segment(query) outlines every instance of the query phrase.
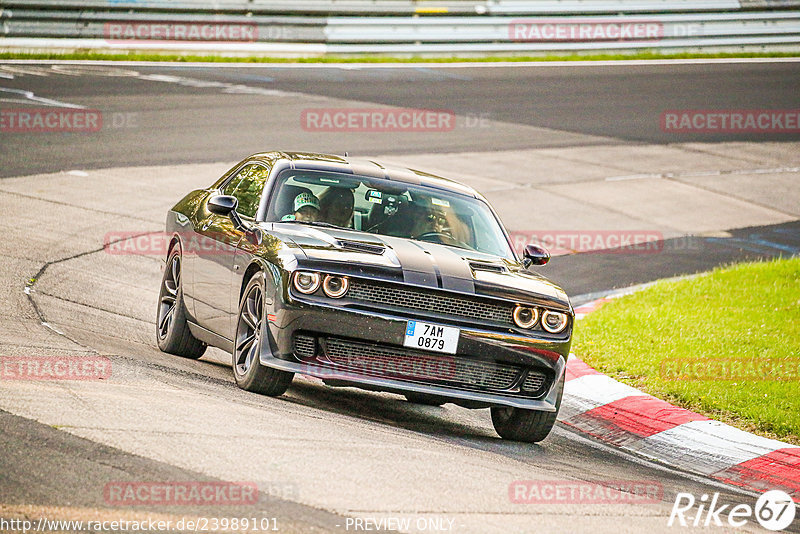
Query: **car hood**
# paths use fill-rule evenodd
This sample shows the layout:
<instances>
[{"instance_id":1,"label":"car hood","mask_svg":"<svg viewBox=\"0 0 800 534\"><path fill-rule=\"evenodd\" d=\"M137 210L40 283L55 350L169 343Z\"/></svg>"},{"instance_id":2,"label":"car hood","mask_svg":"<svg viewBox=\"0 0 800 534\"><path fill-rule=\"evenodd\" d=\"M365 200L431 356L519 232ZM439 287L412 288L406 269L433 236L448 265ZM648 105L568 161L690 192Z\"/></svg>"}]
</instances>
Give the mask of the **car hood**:
<instances>
[{"instance_id":1,"label":"car hood","mask_svg":"<svg viewBox=\"0 0 800 534\"><path fill-rule=\"evenodd\" d=\"M360 275L401 282L418 286L500 298L572 312L569 299L561 288L544 277L524 269L520 263L489 254L432 243L343 229L318 227L294 223L274 223L270 230L273 235L286 242L293 242L299 249L298 264L328 270L333 266L338 273Z\"/></svg>"}]
</instances>

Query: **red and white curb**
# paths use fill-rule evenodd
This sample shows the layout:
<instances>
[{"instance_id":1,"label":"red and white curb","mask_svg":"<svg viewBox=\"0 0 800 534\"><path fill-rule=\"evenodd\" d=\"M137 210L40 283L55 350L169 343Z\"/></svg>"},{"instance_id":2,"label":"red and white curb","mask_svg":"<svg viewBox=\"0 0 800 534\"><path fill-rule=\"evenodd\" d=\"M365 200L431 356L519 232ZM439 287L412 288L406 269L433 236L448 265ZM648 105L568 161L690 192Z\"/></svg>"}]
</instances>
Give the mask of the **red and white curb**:
<instances>
[{"instance_id":1,"label":"red and white curb","mask_svg":"<svg viewBox=\"0 0 800 534\"><path fill-rule=\"evenodd\" d=\"M595 370L571 354L567 365L565 391L559 418L563 424L609 444L660 462L751 490L762 492L772 489L782 489L800 503L800 447L754 435L656 398L615 380ZM575 308L576 318L580 318L601 306L610 298L606 297Z\"/></svg>"}]
</instances>

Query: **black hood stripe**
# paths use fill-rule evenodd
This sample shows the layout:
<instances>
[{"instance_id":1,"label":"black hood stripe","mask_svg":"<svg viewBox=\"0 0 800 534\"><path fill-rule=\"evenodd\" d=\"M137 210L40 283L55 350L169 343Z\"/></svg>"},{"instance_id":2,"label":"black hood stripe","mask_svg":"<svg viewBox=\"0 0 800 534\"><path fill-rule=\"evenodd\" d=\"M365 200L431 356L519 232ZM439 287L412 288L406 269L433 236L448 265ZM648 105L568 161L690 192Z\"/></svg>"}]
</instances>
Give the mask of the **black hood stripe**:
<instances>
[{"instance_id":1,"label":"black hood stripe","mask_svg":"<svg viewBox=\"0 0 800 534\"><path fill-rule=\"evenodd\" d=\"M474 294L475 290L474 280L471 269L468 262L459 254L451 250L444 246L437 246L422 242L414 243L429 253L429 257L434 263L434 267L441 277L440 288L455 291L463 293Z\"/></svg>"},{"instance_id":2,"label":"black hood stripe","mask_svg":"<svg viewBox=\"0 0 800 534\"><path fill-rule=\"evenodd\" d=\"M386 236L380 236L380 239L386 243L394 252L397 256L402 266L403 276L406 283L435 288L440 287L436 270L430 255L414 243L405 239Z\"/></svg>"}]
</instances>

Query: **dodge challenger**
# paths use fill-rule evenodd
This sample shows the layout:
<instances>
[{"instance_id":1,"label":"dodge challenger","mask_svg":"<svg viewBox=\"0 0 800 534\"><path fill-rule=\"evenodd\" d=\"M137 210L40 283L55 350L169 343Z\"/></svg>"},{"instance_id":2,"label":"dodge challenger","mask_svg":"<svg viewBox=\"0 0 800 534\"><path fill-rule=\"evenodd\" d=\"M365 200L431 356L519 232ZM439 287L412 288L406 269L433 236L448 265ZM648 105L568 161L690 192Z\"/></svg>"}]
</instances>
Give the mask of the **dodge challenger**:
<instances>
[{"instance_id":1,"label":"dodge challenger","mask_svg":"<svg viewBox=\"0 0 800 534\"><path fill-rule=\"evenodd\" d=\"M365 160L315 153L267 152L247 157L207 188L191 191L170 210L165 224L170 243L160 289L156 324L157 344L163 352L198 359L210 344L231 353L234 381L245 390L271 396L284 394L296 373L321 379L325 384L401 394L410 402L431 405L452 403L468 408L489 408L494 428L502 438L530 442L542 441L551 431L560 407L574 319L573 307L563 289L531 270L548 262L550 253L535 244L527 245L520 258L492 206L472 188L428 173Z\"/></svg>"}]
</instances>

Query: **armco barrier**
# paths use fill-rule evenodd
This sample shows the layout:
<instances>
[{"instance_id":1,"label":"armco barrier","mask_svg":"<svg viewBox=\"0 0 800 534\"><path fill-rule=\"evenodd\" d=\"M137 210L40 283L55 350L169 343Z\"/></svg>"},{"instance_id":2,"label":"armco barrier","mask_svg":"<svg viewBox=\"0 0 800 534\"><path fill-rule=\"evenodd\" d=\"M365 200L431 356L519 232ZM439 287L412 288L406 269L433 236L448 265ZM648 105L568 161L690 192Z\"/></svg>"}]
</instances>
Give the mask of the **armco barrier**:
<instances>
[{"instance_id":1,"label":"armco barrier","mask_svg":"<svg viewBox=\"0 0 800 534\"><path fill-rule=\"evenodd\" d=\"M753 8L759 9L800 7L800 1L796 0L559 0L443 0L434 2L429 0L302 0L196 0L4 0L3 5L10 8L98 9L259 13L282 14L351 15L402 15L423 14L442 15L446 14L471 15L598 14L688 12L734 10Z\"/></svg>"},{"instance_id":2,"label":"armco barrier","mask_svg":"<svg viewBox=\"0 0 800 534\"><path fill-rule=\"evenodd\" d=\"M530 17L520 18L498 17L396 18L361 17L330 18L325 29L327 43L407 43L496 42L531 43L536 42L665 41L671 39L702 38L761 37L800 36L800 11L787 12L766 12L748 13L611 16L556 17Z\"/></svg>"},{"instance_id":3,"label":"armco barrier","mask_svg":"<svg viewBox=\"0 0 800 534\"><path fill-rule=\"evenodd\" d=\"M325 42L325 18L232 15L158 13L146 12L120 12L29 10L6 10L0 11L0 20L5 37L69 38L100 39L119 41L132 39L157 40L175 40L174 32L158 30L184 28L183 40L210 41L268 41L291 42ZM192 28L198 28L198 36L191 35ZM219 29L230 30L219 35ZM202 35L204 29L212 34ZM230 33L239 33L233 37ZM212 33L217 28L217 34Z\"/></svg>"},{"instance_id":4,"label":"armco barrier","mask_svg":"<svg viewBox=\"0 0 800 534\"><path fill-rule=\"evenodd\" d=\"M528 1L518 0L419 2L407 0L338 0L298 2L250 0L83 0L4 0L0 9L0 50L53 49L167 50L174 52L190 51L210 53L363 54L396 54L567 53L654 50L800 50L800 0L710 0L695 2L676 0L582 0Z\"/></svg>"}]
</instances>

